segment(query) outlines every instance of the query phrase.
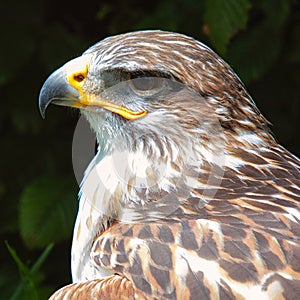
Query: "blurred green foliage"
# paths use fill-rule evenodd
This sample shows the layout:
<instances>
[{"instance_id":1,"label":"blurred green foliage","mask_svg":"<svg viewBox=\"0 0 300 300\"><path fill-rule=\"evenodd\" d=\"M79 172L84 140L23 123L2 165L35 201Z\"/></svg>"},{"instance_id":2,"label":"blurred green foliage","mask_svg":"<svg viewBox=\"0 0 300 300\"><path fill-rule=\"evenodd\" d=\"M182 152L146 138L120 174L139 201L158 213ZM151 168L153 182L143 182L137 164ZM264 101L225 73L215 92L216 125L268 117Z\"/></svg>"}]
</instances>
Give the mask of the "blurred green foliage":
<instances>
[{"instance_id":1,"label":"blurred green foliage","mask_svg":"<svg viewBox=\"0 0 300 300\"><path fill-rule=\"evenodd\" d=\"M300 2L295 0L174 0L143 2L135 0L124 1L120 0L86 1L78 5L73 1L29 0L25 2L17 1L1 1L0 6L0 34L1 38L0 57L0 93L1 99L0 122L1 141L0 182L0 236L0 299L45 299L57 288L71 281L69 259L72 230L77 208L77 188L72 168L71 147L73 132L78 118L77 112L52 106L47 113L48 117L43 121L39 114L37 100L40 88L47 75L65 62L77 56L90 45L109 35L140 29L159 29L176 31L190 35L208 44L231 64L245 83L262 112L274 125L272 129L280 142L294 153L300 154L299 122L300 116ZM52 243L56 243L50 254L50 248ZM10 246L5 246L6 239Z\"/></svg>"},{"instance_id":2,"label":"blurred green foliage","mask_svg":"<svg viewBox=\"0 0 300 300\"><path fill-rule=\"evenodd\" d=\"M73 227L74 212L76 211L76 201L74 201L74 191L76 191L76 186L70 179L46 178L40 178L25 187L24 191L21 195L19 203L19 215L20 233L25 243L28 248L41 248L48 245L50 241L55 243L69 238Z\"/></svg>"},{"instance_id":3,"label":"blurred green foliage","mask_svg":"<svg viewBox=\"0 0 300 300\"><path fill-rule=\"evenodd\" d=\"M25 265L17 254L15 250L10 246L8 242L6 242L6 246L14 261L18 267L21 279L10 297L11 300L24 299L32 299L37 300L46 298L52 290L50 287L42 286L44 287L38 287L39 282L41 282L44 278L44 274L38 271L46 259L53 247L53 244L49 244L31 268Z\"/></svg>"}]
</instances>

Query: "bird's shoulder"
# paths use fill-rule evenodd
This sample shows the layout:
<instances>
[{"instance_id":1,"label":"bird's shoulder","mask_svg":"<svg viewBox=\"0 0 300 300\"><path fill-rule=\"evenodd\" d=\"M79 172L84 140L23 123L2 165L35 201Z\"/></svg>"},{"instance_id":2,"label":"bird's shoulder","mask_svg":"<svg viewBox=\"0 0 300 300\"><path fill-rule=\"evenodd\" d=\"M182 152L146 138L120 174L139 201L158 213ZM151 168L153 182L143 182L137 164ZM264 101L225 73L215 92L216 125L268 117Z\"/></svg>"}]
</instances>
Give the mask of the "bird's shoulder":
<instances>
[{"instance_id":1,"label":"bird's shoulder","mask_svg":"<svg viewBox=\"0 0 300 300\"><path fill-rule=\"evenodd\" d=\"M291 236L288 232L288 228L282 229L278 227L278 233L274 237L274 230L252 225L258 220L249 225L241 218L228 216L223 218L197 219L190 218L183 221L166 221L138 224L124 224L116 223L96 238L91 255L95 263L102 268L111 269L118 274L122 274L132 282L135 288L146 294L163 298L180 299L187 296L191 299L216 299L224 294L231 299L236 299L252 291L261 296L271 294L277 289L288 299L293 299L292 294L300 293L300 241L299 236ZM246 283L248 291L245 290Z\"/></svg>"}]
</instances>

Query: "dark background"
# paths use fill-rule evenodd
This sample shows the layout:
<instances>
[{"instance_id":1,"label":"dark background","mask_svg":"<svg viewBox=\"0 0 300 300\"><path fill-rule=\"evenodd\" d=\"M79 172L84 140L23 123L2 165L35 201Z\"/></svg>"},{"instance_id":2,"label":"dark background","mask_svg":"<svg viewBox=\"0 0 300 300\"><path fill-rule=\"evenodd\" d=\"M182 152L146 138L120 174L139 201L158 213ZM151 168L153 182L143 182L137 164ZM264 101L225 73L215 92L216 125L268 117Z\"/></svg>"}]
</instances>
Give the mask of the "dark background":
<instances>
[{"instance_id":1,"label":"dark background","mask_svg":"<svg viewBox=\"0 0 300 300\"><path fill-rule=\"evenodd\" d=\"M199 39L214 49L235 69L246 85L258 106L272 124L272 130L281 144L299 156L300 150L300 2L293 0L208 0L120 1L72 1L44 0L6 1L0 3L0 95L1 99L0 122L1 143L0 180L0 299L45 299L57 288L71 281L69 259L72 230L76 212L78 187L73 174L71 154L73 133L78 117L77 111L51 106L44 121L39 114L37 101L40 87L48 75L65 62L79 55L89 46L109 35L140 29L162 29L181 32Z\"/></svg>"}]
</instances>

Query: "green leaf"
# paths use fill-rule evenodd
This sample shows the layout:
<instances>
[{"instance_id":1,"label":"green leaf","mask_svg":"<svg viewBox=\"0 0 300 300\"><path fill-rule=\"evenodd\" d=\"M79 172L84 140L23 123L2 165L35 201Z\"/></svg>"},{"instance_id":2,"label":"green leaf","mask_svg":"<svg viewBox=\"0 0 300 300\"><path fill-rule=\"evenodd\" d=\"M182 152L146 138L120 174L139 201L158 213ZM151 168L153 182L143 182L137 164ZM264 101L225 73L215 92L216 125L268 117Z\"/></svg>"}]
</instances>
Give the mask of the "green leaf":
<instances>
[{"instance_id":1,"label":"green leaf","mask_svg":"<svg viewBox=\"0 0 300 300\"><path fill-rule=\"evenodd\" d=\"M206 30L210 38L212 43L216 49L220 54L224 54L228 45L230 38L240 30L245 28L247 23L248 17L248 11L250 7L250 2L247 0L205 0L205 4L204 19Z\"/></svg>"},{"instance_id":2,"label":"green leaf","mask_svg":"<svg viewBox=\"0 0 300 300\"><path fill-rule=\"evenodd\" d=\"M15 250L9 245L6 240L6 245L11 255L18 267L21 276L21 280L10 299L11 300L15 300L20 299L20 295L22 295L22 299L39 299L39 295L40 291L37 287L38 281L39 276L36 276L41 266L44 262L53 248L53 244L48 245L32 267L30 269L25 265L17 254Z\"/></svg>"},{"instance_id":3,"label":"green leaf","mask_svg":"<svg viewBox=\"0 0 300 300\"><path fill-rule=\"evenodd\" d=\"M54 245L53 243L51 244L49 244L42 253L32 267L30 271L32 273L37 272L40 268L50 253Z\"/></svg>"},{"instance_id":4,"label":"green leaf","mask_svg":"<svg viewBox=\"0 0 300 300\"><path fill-rule=\"evenodd\" d=\"M21 275L21 277L28 277L28 276L30 272L28 268L22 261L17 254L15 250L11 247L7 241L5 241L5 243L11 255L18 267L19 271Z\"/></svg>"},{"instance_id":5,"label":"green leaf","mask_svg":"<svg viewBox=\"0 0 300 300\"><path fill-rule=\"evenodd\" d=\"M20 227L21 235L28 247L43 247L53 242L57 242L71 237L76 211L77 203L76 188L74 181L66 179L47 179L43 178L36 181L29 185L24 191L20 200Z\"/></svg>"}]
</instances>

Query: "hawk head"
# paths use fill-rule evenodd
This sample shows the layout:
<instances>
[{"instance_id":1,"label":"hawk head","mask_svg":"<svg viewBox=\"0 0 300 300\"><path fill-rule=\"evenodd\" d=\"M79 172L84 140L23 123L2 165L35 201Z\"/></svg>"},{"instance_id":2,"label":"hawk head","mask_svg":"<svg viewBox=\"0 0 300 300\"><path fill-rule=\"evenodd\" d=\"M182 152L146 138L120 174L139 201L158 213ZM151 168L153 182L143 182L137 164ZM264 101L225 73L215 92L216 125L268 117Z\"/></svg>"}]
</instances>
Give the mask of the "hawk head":
<instances>
[{"instance_id":1,"label":"hawk head","mask_svg":"<svg viewBox=\"0 0 300 300\"><path fill-rule=\"evenodd\" d=\"M51 75L44 84L40 94L40 109L43 116L49 103L79 108L97 135L101 150L101 157L114 153L114 164L119 166L126 161L133 167L117 171L124 181L130 185L143 190L150 188L146 194L160 190L169 191L180 183L174 180L186 170L196 170L190 182L203 173L207 184L207 173L216 173L214 166L223 168L227 153L249 148L259 148L275 142L267 129L267 121L260 113L238 77L224 61L205 45L189 37L174 33L159 31L142 31L107 38L88 49L83 55L67 63ZM200 170L203 165L206 172ZM139 202L135 194L135 201Z\"/></svg>"},{"instance_id":2,"label":"hawk head","mask_svg":"<svg viewBox=\"0 0 300 300\"><path fill-rule=\"evenodd\" d=\"M253 133L265 139L271 139L265 129L268 123L260 113L237 76L224 61L205 45L193 39L183 35L160 31L142 31L107 38L88 49L83 55L69 62L51 75L42 88L40 96L40 109L43 116L49 103L79 108L86 117L97 134L109 144L109 137L117 134L121 136L120 129L125 136L127 140L136 135L162 135L170 128L174 128L174 132L166 133L165 137L176 138L176 132L195 134L195 130L204 129L207 121L218 122L221 126L226 136L240 135ZM251 143L251 138L247 141L246 136L244 141ZM121 130L125 124L126 130Z\"/></svg>"}]
</instances>

